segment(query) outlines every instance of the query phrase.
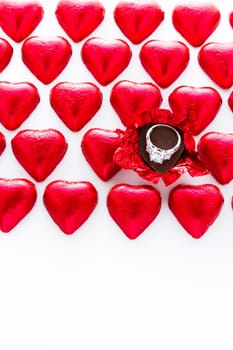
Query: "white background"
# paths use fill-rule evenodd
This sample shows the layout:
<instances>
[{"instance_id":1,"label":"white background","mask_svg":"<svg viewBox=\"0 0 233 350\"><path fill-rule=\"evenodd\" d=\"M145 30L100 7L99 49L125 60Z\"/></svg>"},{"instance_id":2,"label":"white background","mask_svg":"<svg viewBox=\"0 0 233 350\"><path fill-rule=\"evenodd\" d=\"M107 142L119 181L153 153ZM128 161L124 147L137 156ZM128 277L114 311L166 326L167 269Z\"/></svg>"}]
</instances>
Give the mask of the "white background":
<instances>
[{"instance_id":1,"label":"white background","mask_svg":"<svg viewBox=\"0 0 233 350\"><path fill-rule=\"evenodd\" d=\"M162 184L156 186L160 191L163 199L161 212L155 222L135 241L128 240L109 216L105 204L108 191L115 184L123 182L134 184L146 183L131 171L122 171L107 183L100 181L81 155L80 144L83 134L91 127L113 129L123 127L109 103L110 90L116 81L127 79L139 82L152 80L140 65L138 54L141 46L130 45L133 51L133 58L128 68L108 87L101 87L104 97L102 108L92 120L79 133L73 133L64 126L49 105L49 90L60 81L80 82L85 81L97 83L81 62L80 51L83 42L73 45L73 54L69 64L62 74L49 86L44 86L26 69L21 60L21 46L8 39L14 47L14 55L10 64L0 76L0 80L15 81L30 81L38 87L42 101L36 110L20 129L53 127L63 132L69 144L69 149L64 159L50 177L43 184L37 184L38 200L32 212L9 234L0 234L0 349L7 350L48 350L132 350L175 350L212 350L216 349L233 350L233 215L230 203L233 192L233 185L219 186L225 196L225 203L219 218L200 241L192 239L177 222L167 207L167 197L172 186L167 188ZM89 220L72 236L65 236L51 220L42 204L42 195L46 184L56 179L89 180L96 186L99 196L98 206ZM218 88L201 70L197 62L197 50L188 45L191 50L190 64L184 74L170 87L162 91L164 108L168 107L167 97L178 85L212 86L218 89L223 99L223 105L216 119L206 130L216 130L233 133L233 115L226 103L230 92ZM9 142L16 133L1 128L7 139L7 149L0 158L0 177L20 177L31 178L15 160ZM41 1L45 11L44 19L33 34L38 35L66 35L56 21L54 14L57 1ZM165 14L165 20L150 38L186 41L174 30L171 21L171 12L177 1L161 1ZM113 21L113 11L116 1L101 0L106 9L105 20L91 36L125 38ZM219 27L208 41L227 41L233 39L233 29L229 26L228 15L233 6L230 1L215 1L221 11L222 17ZM211 176L193 179L187 176L176 183L216 183ZM1 30L0 36L7 38Z\"/></svg>"}]
</instances>

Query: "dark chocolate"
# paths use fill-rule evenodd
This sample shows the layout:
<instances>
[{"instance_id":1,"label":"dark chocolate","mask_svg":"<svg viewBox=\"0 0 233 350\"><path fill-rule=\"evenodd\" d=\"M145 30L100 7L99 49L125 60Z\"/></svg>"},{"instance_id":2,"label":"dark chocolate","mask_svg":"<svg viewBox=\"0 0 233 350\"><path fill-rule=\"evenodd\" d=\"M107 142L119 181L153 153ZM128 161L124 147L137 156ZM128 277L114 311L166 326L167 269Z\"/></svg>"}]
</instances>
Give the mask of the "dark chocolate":
<instances>
[{"instance_id":1,"label":"dark chocolate","mask_svg":"<svg viewBox=\"0 0 233 350\"><path fill-rule=\"evenodd\" d=\"M181 157L184 151L183 135L182 132L175 128L174 128L179 134L181 138L181 142L180 146L177 151L173 154L169 160L164 160L162 164L160 164L150 160L149 154L146 150L146 136L147 132L152 126L157 124L148 124L143 127L138 129L139 143L139 152L142 159L150 168L161 174L165 173L175 165ZM170 149L176 145L178 138L176 133L168 125L164 124L160 125L162 125L155 129L151 132L150 139L153 144L159 148L166 150Z\"/></svg>"}]
</instances>

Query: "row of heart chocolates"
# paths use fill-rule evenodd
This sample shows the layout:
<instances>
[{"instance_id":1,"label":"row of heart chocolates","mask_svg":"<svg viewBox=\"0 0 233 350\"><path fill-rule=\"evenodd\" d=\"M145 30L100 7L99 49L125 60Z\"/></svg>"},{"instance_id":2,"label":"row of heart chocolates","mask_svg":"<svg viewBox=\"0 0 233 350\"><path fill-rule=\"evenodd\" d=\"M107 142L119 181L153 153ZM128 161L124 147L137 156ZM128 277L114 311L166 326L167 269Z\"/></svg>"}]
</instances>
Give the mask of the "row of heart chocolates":
<instances>
[{"instance_id":1,"label":"row of heart chocolates","mask_svg":"<svg viewBox=\"0 0 233 350\"><path fill-rule=\"evenodd\" d=\"M145 231L157 217L160 211L161 205L161 196L157 189L148 185L140 185L118 184L111 188L107 197L107 207L110 215L115 222L128 238L135 239ZM74 233L85 223L96 207L98 200L98 194L94 186L90 182L84 181L75 182L71 181L58 180L50 183L46 186L43 196L43 203L52 219L65 234L69 235ZM180 185L172 189L169 195L168 205L171 211L182 226L193 238L201 238L208 228L213 224L220 213L224 200L222 194L217 186L209 184L195 186L191 185ZM37 193L35 185L29 180L20 178L12 179L6 179L2 178L0 181L0 230L6 233L10 231L32 210L37 198Z\"/></svg>"},{"instance_id":2,"label":"row of heart chocolates","mask_svg":"<svg viewBox=\"0 0 233 350\"><path fill-rule=\"evenodd\" d=\"M157 183L161 177L165 184L169 185L174 182L186 171L192 176L199 176L204 175L210 172L220 184L228 184L233 178L233 166L232 162L233 146L233 134L229 134L217 132L210 132L202 136L198 144L197 151L192 135L185 132L182 136L184 149L180 155L180 159L166 169L166 173L157 171L153 168L153 164L146 164L140 152L140 139L138 131L134 126L125 130L111 130L95 128L88 130L84 135L81 144L82 151L86 159L94 171L103 181L107 181L112 177L122 168L133 169L141 176L152 183ZM67 152L68 144L62 133L54 129L39 130L28 129L19 131L11 140L12 150L16 158L23 168L38 182L44 181L53 171L63 158ZM0 132L0 153L4 151L6 144L4 135ZM156 115L158 117L158 111L163 113L166 110L157 110ZM170 116L169 110L163 116ZM169 125L169 129L171 124L162 123L163 126ZM158 125L155 122L151 125Z\"/></svg>"},{"instance_id":3,"label":"row of heart chocolates","mask_svg":"<svg viewBox=\"0 0 233 350\"><path fill-rule=\"evenodd\" d=\"M62 82L55 85L50 92L50 103L53 109L66 126L72 131L78 131L91 120L101 107L102 103L102 91L94 84L89 82L81 83ZM222 104L222 99L219 93L214 88L205 87L179 86L170 95L168 101L172 110L176 116L182 115L184 120L190 113L195 121L192 122L192 134L197 135L205 129L215 118ZM124 80L116 83L111 90L110 99L112 106L119 117L123 125L128 127L133 125L137 116L146 112L160 107L162 100L162 96L160 91L157 86L150 82L140 83ZM36 86L28 82L20 82L16 83L12 82L0 81L0 122L7 130L14 130L20 127L25 120L30 116L40 102L40 96ZM233 93L231 93L228 100L229 107L233 110Z\"/></svg>"},{"instance_id":4,"label":"row of heart chocolates","mask_svg":"<svg viewBox=\"0 0 233 350\"><path fill-rule=\"evenodd\" d=\"M164 19L165 13L157 2L153 0L135 1L129 1L125 0L118 3L115 7L113 16L116 23L124 35L134 44L138 44L143 41L155 31ZM220 21L221 15L219 10L215 5L210 2L191 2L189 3L184 1L175 6L172 13L172 21L176 30L194 47L201 46L214 31L217 27ZM104 18L105 14L105 9L101 2L94 0L85 1L79 0L60 0L57 4L55 14L59 24L70 38L75 42L79 42L88 36L100 25ZM0 24L3 31L12 39L17 42L20 42L30 35L43 18L44 11L42 6L39 1L33 0L29 2L12 0L2 0L0 3ZM233 14L229 13L229 22L233 28Z\"/></svg>"},{"instance_id":5,"label":"row of heart chocolates","mask_svg":"<svg viewBox=\"0 0 233 350\"><path fill-rule=\"evenodd\" d=\"M50 84L64 69L68 63L72 54L72 48L69 42L63 37L41 37L37 36L26 39L22 46L22 59L24 63L29 69L39 80L45 84ZM152 40L145 43L142 47L140 53L140 59L143 67L152 78L160 87L165 88L169 86L180 76L187 66L189 61L189 49L185 44L179 41L172 41ZM129 64L132 56L131 50L129 46L125 41L118 39L90 38L83 45L81 51L81 56L85 65L99 83L104 86L115 80L126 68ZM199 64L208 76L218 85L222 88L227 89L233 85L233 70L231 57L233 53L233 43L229 42L221 43L215 42L206 44L200 49L198 57ZM9 63L13 53L13 49L9 43L4 39L0 37L0 73Z\"/></svg>"}]
</instances>

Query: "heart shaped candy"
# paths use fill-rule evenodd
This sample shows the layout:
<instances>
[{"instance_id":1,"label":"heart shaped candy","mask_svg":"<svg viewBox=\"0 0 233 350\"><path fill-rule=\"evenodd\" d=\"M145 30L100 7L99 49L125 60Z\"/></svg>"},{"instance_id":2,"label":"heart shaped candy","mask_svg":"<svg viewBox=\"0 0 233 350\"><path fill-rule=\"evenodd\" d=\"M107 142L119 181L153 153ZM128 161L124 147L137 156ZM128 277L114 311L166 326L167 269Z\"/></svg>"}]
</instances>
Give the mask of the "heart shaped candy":
<instances>
[{"instance_id":1,"label":"heart shaped candy","mask_svg":"<svg viewBox=\"0 0 233 350\"><path fill-rule=\"evenodd\" d=\"M22 48L22 58L24 63L35 76L41 81L45 84L51 83L64 69L69 61L72 54L72 50L71 46L65 38L59 37L40 37L31 37L24 41Z\"/></svg>"},{"instance_id":2,"label":"heart shaped candy","mask_svg":"<svg viewBox=\"0 0 233 350\"><path fill-rule=\"evenodd\" d=\"M102 102L102 94L99 88L95 85L91 83L75 83L63 82L56 85L51 91L50 97L50 101L51 105L57 114L60 118L70 130L75 131L79 130L94 116L101 106Z\"/></svg>"},{"instance_id":3,"label":"heart shaped candy","mask_svg":"<svg viewBox=\"0 0 233 350\"><path fill-rule=\"evenodd\" d=\"M55 168L63 158L66 152L68 146L64 137L59 131L52 129L46 130L23 130L18 133L11 141L12 145L12 149L14 154L16 158L19 162L24 168L35 180L39 182L45 180L49 175Z\"/></svg>"},{"instance_id":4,"label":"heart shaped candy","mask_svg":"<svg viewBox=\"0 0 233 350\"><path fill-rule=\"evenodd\" d=\"M93 1L89 0L84 2L79 0L62 0L58 2L56 10L56 16L59 23L64 30L67 34L74 42L78 42L82 40L94 31L103 20L105 11L103 5L98 1Z\"/></svg>"},{"instance_id":5,"label":"heart shaped candy","mask_svg":"<svg viewBox=\"0 0 233 350\"><path fill-rule=\"evenodd\" d=\"M4 32L15 41L19 42L23 40L30 35L40 22L42 18L44 13L43 9L41 5L38 1L32 0L30 2L26 1L4 0L0 2L0 25Z\"/></svg>"},{"instance_id":6,"label":"heart shaped candy","mask_svg":"<svg viewBox=\"0 0 233 350\"><path fill-rule=\"evenodd\" d=\"M206 167L220 184L226 184L230 182L233 178L233 134L229 134L217 132L210 132L204 135L203 135L199 142L198 147L198 153L200 158Z\"/></svg>"},{"instance_id":7,"label":"heart shaped candy","mask_svg":"<svg viewBox=\"0 0 233 350\"><path fill-rule=\"evenodd\" d=\"M0 132L0 156L2 154L6 147L6 140L4 135Z\"/></svg>"},{"instance_id":8,"label":"heart shaped candy","mask_svg":"<svg viewBox=\"0 0 233 350\"><path fill-rule=\"evenodd\" d=\"M142 161L158 174L166 176L175 166L182 157L184 153L185 149L183 133L178 129L174 128L169 125L164 123L160 124L149 123L137 129L138 137L138 150ZM173 150L170 154L168 150Z\"/></svg>"},{"instance_id":9,"label":"heart shaped candy","mask_svg":"<svg viewBox=\"0 0 233 350\"><path fill-rule=\"evenodd\" d=\"M161 206L161 198L159 193L156 189L151 186L136 185L122 184L118 184L111 189L108 195L107 200L107 206L110 214L113 219L129 239L136 239L154 220L157 216L160 210Z\"/></svg>"},{"instance_id":10,"label":"heart shaped candy","mask_svg":"<svg viewBox=\"0 0 233 350\"><path fill-rule=\"evenodd\" d=\"M114 13L114 17L117 24L126 37L130 40L135 44L139 44L151 34L152 34L164 19L164 13L156 2L152 0L144 0L143 2L127 1L123 1L119 2L115 9Z\"/></svg>"},{"instance_id":11,"label":"heart shaped candy","mask_svg":"<svg viewBox=\"0 0 233 350\"><path fill-rule=\"evenodd\" d=\"M14 130L17 128L26 120L36 107L40 101L40 97L37 89L34 85L27 82L18 83L6 82L0 82L0 121L4 127L10 130Z\"/></svg>"},{"instance_id":12,"label":"heart shaped candy","mask_svg":"<svg viewBox=\"0 0 233 350\"><path fill-rule=\"evenodd\" d=\"M229 96L228 100L228 104L232 112L233 112L233 90Z\"/></svg>"},{"instance_id":13,"label":"heart shaped candy","mask_svg":"<svg viewBox=\"0 0 233 350\"><path fill-rule=\"evenodd\" d=\"M120 131L116 131L94 128L96 129L91 129L85 133L81 143L82 151L87 161L99 177L104 181L106 181L113 177L120 169L113 160L114 153L119 146L121 141L121 135Z\"/></svg>"},{"instance_id":14,"label":"heart shaped candy","mask_svg":"<svg viewBox=\"0 0 233 350\"><path fill-rule=\"evenodd\" d=\"M169 103L173 111L176 115L183 116L187 122L193 135L196 135L206 128L215 117L222 103L222 99L218 92L214 89L210 87L200 87L184 86L180 86L171 93L169 97Z\"/></svg>"},{"instance_id":15,"label":"heart shaped candy","mask_svg":"<svg viewBox=\"0 0 233 350\"><path fill-rule=\"evenodd\" d=\"M81 53L82 59L87 68L92 74L99 83L103 85L106 85L113 81L128 65L131 59L132 53L128 44L122 40L118 39L113 39L91 38L85 42L82 48Z\"/></svg>"},{"instance_id":16,"label":"heart shaped candy","mask_svg":"<svg viewBox=\"0 0 233 350\"><path fill-rule=\"evenodd\" d=\"M229 15L229 21L232 28L233 28L233 11L231 11L231 13Z\"/></svg>"},{"instance_id":17,"label":"heart shaped candy","mask_svg":"<svg viewBox=\"0 0 233 350\"><path fill-rule=\"evenodd\" d=\"M37 194L36 189L34 184L28 180L24 179L0 179L0 230L6 233L13 229L31 210L36 202Z\"/></svg>"},{"instance_id":18,"label":"heart shaped candy","mask_svg":"<svg viewBox=\"0 0 233 350\"><path fill-rule=\"evenodd\" d=\"M153 78L155 82L163 88L165 88L172 84L181 74L188 65L189 57L189 50L186 45L178 41L169 41L151 40L144 44L141 49L140 54L140 59L143 66L149 75Z\"/></svg>"},{"instance_id":19,"label":"heart shaped candy","mask_svg":"<svg viewBox=\"0 0 233 350\"><path fill-rule=\"evenodd\" d=\"M12 57L13 53L13 49L12 47L5 39L1 38L0 39L0 73L4 70L9 63Z\"/></svg>"},{"instance_id":20,"label":"heart shaped candy","mask_svg":"<svg viewBox=\"0 0 233 350\"><path fill-rule=\"evenodd\" d=\"M200 2L182 3L176 6L173 11L172 18L173 24L176 29L192 46L196 47L201 46L217 27L219 23L220 19L220 13L218 9L214 4L206 2L202 2L198 1Z\"/></svg>"},{"instance_id":21,"label":"heart shaped candy","mask_svg":"<svg viewBox=\"0 0 233 350\"><path fill-rule=\"evenodd\" d=\"M54 221L65 234L72 234L86 221L93 211L97 203L97 192L94 186L89 182L75 182L63 181L55 181L51 183L46 187L43 198L45 206L50 215Z\"/></svg>"},{"instance_id":22,"label":"heart shaped candy","mask_svg":"<svg viewBox=\"0 0 233 350\"><path fill-rule=\"evenodd\" d=\"M201 67L208 76L217 84L224 89L230 88L233 84L233 62L232 58L233 54L233 42L221 43L213 42L207 44L202 47L199 53L198 60L199 58L199 63Z\"/></svg>"},{"instance_id":23,"label":"heart shaped candy","mask_svg":"<svg viewBox=\"0 0 233 350\"><path fill-rule=\"evenodd\" d=\"M119 116L123 124L128 127L135 124L135 119L134 117L152 109L157 109L160 105L162 101L162 97L160 91L154 84L150 83L138 83L130 81L121 81L115 84L111 92L110 100L112 105L116 112Z\"/></svg>"},{"instance_id":24,"label":"heart shaped candy","mask_svg":"<svg viewBox=\"0 0 233 350\"><path fill-rule=\"evenodd\" d=\"M218 216L223 205L224 199L219 189L215 185L209 184L203 185L180 185L176 187L170 192L168 204L170 209L176 218L179 222L184 228L192 237L197 239L201 237L208 229L210 225L212 225Z\"/></svg>"}]
</instances>

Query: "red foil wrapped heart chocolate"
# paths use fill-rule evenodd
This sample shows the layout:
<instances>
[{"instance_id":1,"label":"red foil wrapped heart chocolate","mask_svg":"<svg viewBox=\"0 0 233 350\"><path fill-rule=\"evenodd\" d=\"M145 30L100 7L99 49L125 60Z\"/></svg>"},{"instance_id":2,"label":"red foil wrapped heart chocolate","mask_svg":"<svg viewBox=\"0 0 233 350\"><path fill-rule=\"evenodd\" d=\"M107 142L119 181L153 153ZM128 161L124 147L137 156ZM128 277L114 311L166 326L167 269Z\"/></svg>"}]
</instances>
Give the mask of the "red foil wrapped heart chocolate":
<instances>
[{"instance_id":1,"label":"red foil wrapped heart chocolate","mask_svg":"<svg viewBox=\"0 0 233 350\"><path fill-rule=\"evenodd\" d=\"M64 30L67 34L74 42L78 42L82 40L94 31L99 25L103 21L105 12L103 5L99 1L87 0L89 1L75 0L59 0L56 10L56 16L59 23Z\"/></svg>"},{"instance_id":2,"label":"red foil wrapped heart chocolate","mask_svg":"<svg viewBox=\"0 0 233 350\"><path fill-rule=\"evenodd\" d=\"M203 135L198 144L198 153L201 160L205 165L206 167L220 184L226 184L230 182L233 178L233 134L217 132L210 132L204 135Z\"/></svg>"},{"instance_id":3,"label":"red foil wrapped heart chocolate","mask_svg":"<svg viewBox=\"0 0 233 350\"><path fill-rule=\"evenodd\" d=\"M94 128L86 132L82 140L81 147L84 155L87 161L98 176L104 181L106 181L113 177L121 168L114 162L113 157L116 150L121 144L121 138L122 134L120 130L115 131L103 129Z\"/></svg>"},{"instance_id":4,"label":"red foil wrapped heart chocolate","mask_svg":"<svg viewBox=\"0 0 233 350\"><path fill-rule=\"evenodd\" d=\"M230 88L233 84L233 62L232 58L233 54L233 42L227 42L223 43L215 42L211 42L203 46L200 51L198 57L200 66L209 77L218 85L222 88L226 89Z\"/></svg>"},{"instance_id":5,"label":"red foil wrapped heart chocolate","mask_svg":"<svg viewBox=\"0 0 233 350\"><path fill-rule=\"evenodd\" d=\"M8 82L0 82L0 121L3 126L9 130L14 130L18 128L30 115L36 107L40 101L40 97L37 88L33 84L26 82L16 83Z\"/></svg>"},{"instance_id":6,"label":"red foil wrapped heart chocolate","mask_svg":"<svg viewBox=\"0 0 233 350\"><path fill-rule=\"evenodd\" d=\"M0 155L3 153L6 147L6 140L4 135L0 132Z\"/></svg>"},{"instance_id":7,"label":"red foil wrapped heart chocolate","mask_svg":"<svg viewBox=\"0 0 233 350\"><path fill-rule=\"evenodd\" d=\"M5 179L1 178L0 181L0 230L6 233L10 231L30 212L34 205L36 201L37 195L36 189L34 184L28 180L24 179Z\"/></svg>"},{"instance_id":8,"label":"red foil wrapped heart chocolate","mask_svg":"<svg viewBox=\"0 0 233 350\"><path fill-rule=\"evenodd\" d=\"M200 87L184 86L180 86L171 93L169 97L169 103L172 110L175 116L177 115L177 119L181 117L189 123L190 132L194 135L198 135L202 131L213 121L217 114L219 110L222 103L222 99L219 93L214 89L210 87Z\"/></svg>"},{"instance_id":9,"label":"red foil wrapped heart chocolate","mask_svg":"<svg viewBox=\"0 0 233 350\"><path fill-rule=\"evenodd\" d=\"M160 210L161 206L161 198L159 192L154 188L152 186L140 185L118 184L112 188L109 192L107 199L107 207L110 214L112 218L125 234L129 239L135 239L144 232L149 225L154 221L158 214Z\"/></svg>"},{"instance_id":10,"label":"red foil wrapped heart chocolate","mask_svg":"<svg viewBox=\"0 0 233 350\"><path fill-rule=\"evenodd\" d=\"M228 104L232 112L233 112L233 91L232 91L228 98Z\"/></svg>"},{"instance_id":11,"label":"red foil wrapped heart chocolate","mask_svg":"<svg viewBox=\"0 0 233 350\"><path fill-rule=\"evenodd\" d=\"M0 73L7 67L11 60L13 54L13 50L12 46L8 43L8 41L2 38L0 38Z\"/></svg>"},{"instance_id":12,"label":"red foil wrapped heart chocolate","mask_svg":"<svg viewBox=\"0 0 233 350\"><path fill-rule=\"evenodd\" d=\"M155 31L156 29L164 19L164 13L158 3L153 0L144 0L143 2L133 1L120 1L115 8L114 13L114 18L117 24L126 37L134 44L139 44Z\"/></svg>"},{"instance_id":13,"label":"red foil wrapped heart chocolate","mask_svg":"<svg viewBox=\"0 0 233 350\"><path fill-rule=\"evenodd\" d=\"M121 81L114 85L111 92L110 101L114 109L120 118L122 123L126 126L130 126L134 125L135 120L135 116L139 115L149 110L160 108L159 107L162 101L161 93L157 86L151 83L138 83L131 81Z\"/></svg>"},{"instance_id":14,"label":"red foil wrapped heart chocolate","mask_svg":"<svg viewBox=\"0 0 233 350\"><path fill-rule=\"evenodd\" d=\"M91 38L85 42L82 48L81 53L82 59L87 68L92 74L99 83L105 86L109 84L125 70L129 63L131 59L132 54L131 50L129 46L125 41L118 39Z\"/></svg>"},{"instance_id":15,"label":"red foil wrapped heart chocolate","mask_svg":"<svg viewBox=\"0 0 233 350\"><path fill-rule=\"evenodd\" d=\"M53 220L65 234L71 234L75 232L78 228L84 224L91 214L96 206L98 197L97 192L94 186L89 182L83 182L65 181L59 180L51 183L46 187L43 198L44 204L51 217Z\"/></svg>"},{"instance_id":16,"label":"red foil wrapped heart chocolate","mask_svg":"<svg viewBox=\"0 0 233 350\"><path fill-rule=\"evenodd\" d=\"M23 167L35 180L39 182L45 180L56 167L60 162L63 158L67 150L68 145L63 135L58 131L53 129L41 130L28 130L21 130L11 141L13 153L18 161Z\"/></svg>"},{"instance_id":17,"label":"red foil wrapped heart chocolate","mask_svg":"<svg viewBox=\"0 0 233 350\"><path fill-rule=\"evenodd\" d=\"M20 42L30 35L33 31L38 25L42 19L44 12L42 7L39 2L34 0L30 0L30 2L23 0L24 1L10 0L2 0L0 3L0 25L3 31L12 39L16 42Z\"/></svg>"},{"instance_id":18,"label":"red foil wrapped heart chocolate","mask_svg":"<svg viewBox=\"0 0 233 350\"><path fill-rule=\"evenodd\" d=\"M188 2L180 3L175 7L173 11L172 18L173 24L176 29L192 46L197 47L201 46L213 32L217 27L219 23L221 15L217 7L213 3L207 2L200 2Z\"/></svg>"},{"instance_id":19,"label":"red foil wrapped heart chocolate","mask_svg":"<svg viewBox=\"0 0 233 350\"><path fill-rule=\"evenodd\" d=\"M31 37L24 41L22 48L22 59L24 63L28 68L39 80L45 84L51 83L64 69L68 63L72 54L72 49L70 44L65 38L61 37L41 37L37 36L35 37Z\"/></svg>"},{"instance_id":20,"label":"red foil wrapped heart chocolate","mask_svg":"<svg viewBox=\"0 0 233 350\"><path fill-rule=\"evenodd\" d=\"M224 200L223 196L218 187L209 183L204 185L179 185L170 192L168 204L170 209L175 216L178 221L191 236L196 239L201 237L208 229L210 225L212 225L218 216L221 210Z\"/></svg>"},{"instance_id":21,"label":"red foil wrapped heart chocolate","mask_svg":"<svg viewBox=\"0 0 233 350\"><path fill-rule=\"evenodd\" d=\"M231 13L229 15L229 21L232 28L233 28L233 11L231 11Z\"/></svg>"},{"instance_id":22,"label":"red foil wrapped heart chocolate","mask_svg":"<svg viewBox=\"0 0 233 350\"><path fill-rule=\"evenodd\" d=\"M167 88L169 86L178 78L188 65L189 59L189 50L187 46L183 43L178 41L170 41L152 40L145 43L142 47L140 53L140 59L142 64L144 68L147 72L157 84L163 88Z\"/></svg>"},{"instance_id":23,"label":"red foil wrapped heart chocolate","mask_svg":"<svg viewBox=\"0 0 233 350\"><path fill-rule=\"evenodd\" d=\"M102 102L102 94L99 88L95 85L91 83L78 83L62 82L53 87L50 94L50 103L54 110L60 118L69 129L73 131L77 131L81 129L97 112L101 106Z\"/></svg>"}]
</instances>

